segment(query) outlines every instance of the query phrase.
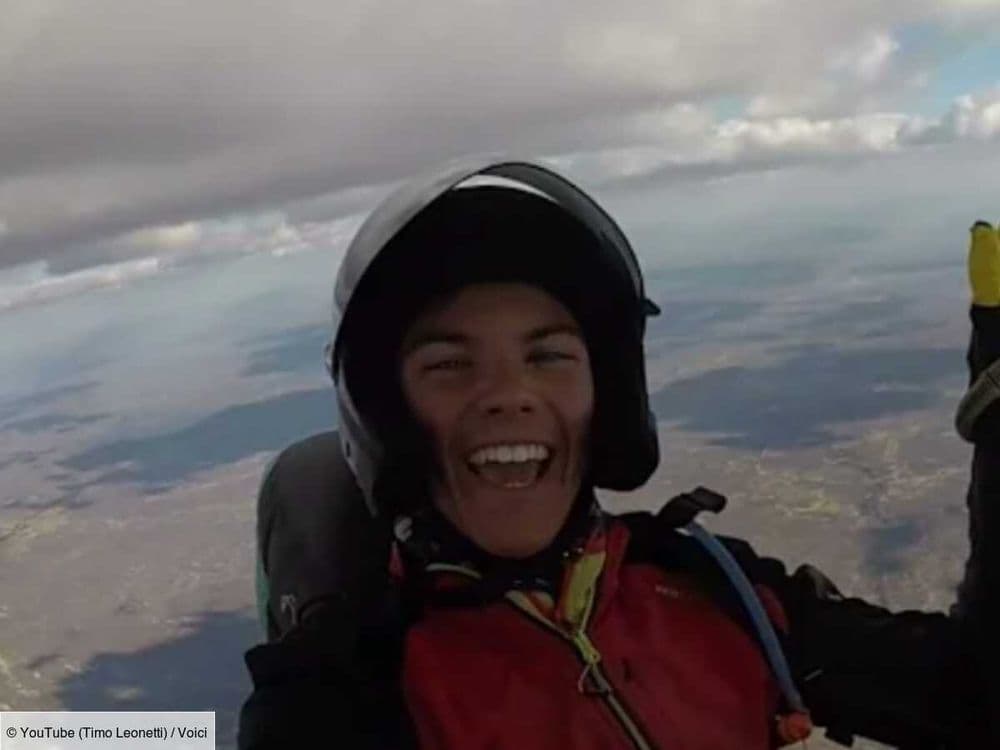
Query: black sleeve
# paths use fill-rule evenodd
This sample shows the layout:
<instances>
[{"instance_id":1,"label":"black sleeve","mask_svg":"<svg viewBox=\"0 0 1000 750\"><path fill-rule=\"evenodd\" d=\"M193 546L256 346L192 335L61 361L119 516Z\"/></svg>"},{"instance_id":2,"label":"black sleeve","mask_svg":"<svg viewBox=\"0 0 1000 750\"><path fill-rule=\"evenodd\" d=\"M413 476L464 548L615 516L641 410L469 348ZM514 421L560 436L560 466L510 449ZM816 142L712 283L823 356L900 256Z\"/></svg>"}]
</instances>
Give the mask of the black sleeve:
<instances>
[{"instance_id":1,"label":"black sleeve","mask_svg":"<svg viewBox=\"0 0 1000 750\"><path fill-rule=\"evenodd\" d=\"M240 711L238 750L273 750L303 747L328 747L349 750L403 750L414 747L412 727L404 706L399 677L402 637L395 620L389 625L374 624L366 629L358 643L348 647L335 641L336 623L329 622L337 613L320 611L278 641L258 646L247 652L246 660L255 688Z\"/></svg>"},{"instance_id":2,"label":"black sleeve","mask_svg":"<svg viewBox=\"0 0 1000 750\"><path fill-rule=\"evenodd\" d=\"M240 710L238 745L239 750L275 750L292 747L320 747L367 748L376 746L356 720L358 714L356 680L307 651L278 642L255 647L246 654L246 662L254 682L254 691Z\"/></svg>"},{"instance_id":3,"label":"black sleeve","mask_svg":"<svg viewBox=\"0 0 1000 750\"><path fill-rule=\"evenodd\" d=\"M787 652L793 673L816 723L826 728L830 738L848 745L856 734L899 748L955 748L995 746L988 742L988 709L983 699L984 678L970 649L970 635L966 621L952 615L917 611L892 612L855 598L846 598L818 571L806 565L782 580L774 580L774 567L767 560L760 564L772 567L770 586L778 592L789 618Z\"/></svg>"},{"instance_id":4,"label":"black sleeve","mask_svg":"<svg viewBox=\"0 0 1000 750\"><path fill-rule=\"evenodd\" d=\"M831 739L849 746L858 735L906 750L978 747L998 747L989 741L989 710L985 694L986 680L973 651L969 621L955 614L912 611L894 612L855 598L845 598L829 579L812 566L803 566L790 575L779 560L759 557L744 540L720 538L753 582L769 588L780 600L789 624L783 643L793 677L817 726L823 727Z\"/></svg>"},{"instance_id":5,"label":"black sleeve","mask_svg":"<svg viewBox=\"0 0 1000 750\"><path fill-rule=\"evenodd\" d=\"M1000 627L1000 622L996 622L997 593L1000 582L1000 540L997 533L1000 528L1000 424L1000 401L996 401L978 419L979 426L975 431L975 446L967 501L970 524L970 552L956 607L957 613L977 622L991 621L992 625ZM971 386L990 365L1000 360L1000 308L973 307L970 314L973 330L967 357ZM1000 703L995 707L1000 711Z\"/></svg>"}]
</instances>

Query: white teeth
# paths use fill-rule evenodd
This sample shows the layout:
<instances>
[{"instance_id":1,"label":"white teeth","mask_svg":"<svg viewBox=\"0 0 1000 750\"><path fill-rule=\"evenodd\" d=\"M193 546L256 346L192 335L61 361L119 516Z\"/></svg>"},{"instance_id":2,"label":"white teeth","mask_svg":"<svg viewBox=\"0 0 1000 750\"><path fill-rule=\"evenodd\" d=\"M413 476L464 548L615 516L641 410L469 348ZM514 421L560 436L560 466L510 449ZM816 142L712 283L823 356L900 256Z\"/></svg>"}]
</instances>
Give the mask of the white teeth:
<instances>
[{"instance_id":1,"label":"white teeth","mask_svg":"<svg viewBox=\"0 0 1000 750\"><path fill-rule=\"evenodd\" d=\"M484 447L474 452L468 459L473 465L481 466L489 462L500 463L520 463L528 461L545 461L549 456L549 450L546 446L539 444L505 444Z\"/></svg>"}]
</instances>

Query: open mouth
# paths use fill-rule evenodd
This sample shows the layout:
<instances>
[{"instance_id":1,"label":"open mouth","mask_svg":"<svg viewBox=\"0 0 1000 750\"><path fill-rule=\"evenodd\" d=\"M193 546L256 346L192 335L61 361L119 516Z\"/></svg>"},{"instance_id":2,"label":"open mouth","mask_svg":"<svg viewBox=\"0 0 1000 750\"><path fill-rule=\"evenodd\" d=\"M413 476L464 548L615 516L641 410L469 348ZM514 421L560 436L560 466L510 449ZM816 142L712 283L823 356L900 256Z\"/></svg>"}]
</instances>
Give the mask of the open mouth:
<instances>
[{"instance_id":1,"label":"open mouth","mask_svg":"<svg viewBox=\"0 0 1000 750\"><path fill-rule=\"evenodd\" d=\"M474 451L468 456L466 463L472 473L491 486L503 489L522 489L530 487L539 481L545 474L551 464L553 451L546 445L538 443L504 443L485 446Z\"/></svg>"}]
</instances>

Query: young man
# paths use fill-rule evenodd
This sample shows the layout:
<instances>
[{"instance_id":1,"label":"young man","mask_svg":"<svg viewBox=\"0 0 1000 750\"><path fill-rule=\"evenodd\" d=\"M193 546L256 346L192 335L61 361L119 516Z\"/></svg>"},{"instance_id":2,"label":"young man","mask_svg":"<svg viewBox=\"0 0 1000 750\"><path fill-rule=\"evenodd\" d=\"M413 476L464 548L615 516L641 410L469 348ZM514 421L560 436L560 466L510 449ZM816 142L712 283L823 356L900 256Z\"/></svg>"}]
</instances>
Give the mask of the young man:
<instances>
[{"instance_id":1,"label":"young man","mask_svg":"<svg viewBox=\"0 0 1000 750\"><path fill-rule=\"evenodd\" d=\"M522 162L454 166L405 187L376 210L354 240L338 275L336 304L343 316L329 354L340 410L340 432L317 436L286 450L267 473L260 497L261 600L271 642L247 653L255 688L241 715L240 747L249 750L328 743L350 748L643 748L766 749L806 738L813 722L842 742L860 734L904 748L996 747L996 680L997 510L1000 497L1000 437L997 433L1000 373L1000 253L993 228L976 225L970 257L974 334L969 354L972 387L960 410L959 429L976 446L969 494L973 546L959 602L950 614L889 611L842 595L821 573L807 566L791 573L737 539L719 543L690 521L700 508L720 510L723 499L703 488L669 503L659 514L608 515L597 504L594 489L634 490L648 479L659 460L654 420L648 408L642 342L646 316L655 312L628 242L607 215L581 191L550 171ZM481 174L521 183L470 187L466 181Z\"/></svg>"}]
</instances>

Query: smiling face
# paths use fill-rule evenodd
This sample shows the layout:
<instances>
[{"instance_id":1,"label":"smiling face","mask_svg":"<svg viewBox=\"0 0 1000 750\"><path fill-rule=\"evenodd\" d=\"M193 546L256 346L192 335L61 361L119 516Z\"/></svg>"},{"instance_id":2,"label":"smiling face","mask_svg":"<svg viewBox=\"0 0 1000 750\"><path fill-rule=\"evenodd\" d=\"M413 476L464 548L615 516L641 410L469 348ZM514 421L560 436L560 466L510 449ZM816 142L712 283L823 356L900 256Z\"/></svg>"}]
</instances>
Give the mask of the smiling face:
<instances>
[{"instance_id":1,"label":"smiling face","mask_svg":"<svg viewBox=\"0 0 1000 750\"><path fill-rule=\"evenodd\" d=\"M506 283L469 285L444 304L416 320L405 337L402 350L402 385L408 405L433 440L439 469L432 481L432 498L439 509L465 535L487 552L504 557L526 557L546 547L560 530L578 493L585 466L587 436L593 410L594 391L588 352L575 319L556 299L534 286Z\"/></svg>"}]
</instances>

